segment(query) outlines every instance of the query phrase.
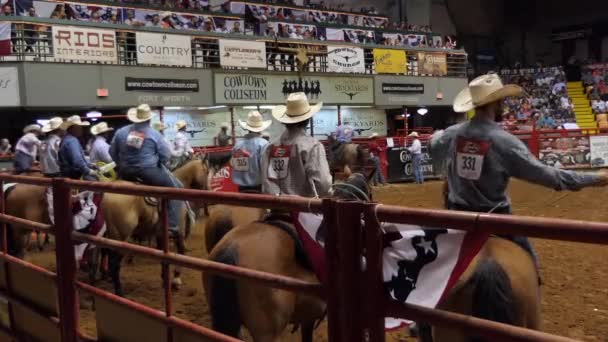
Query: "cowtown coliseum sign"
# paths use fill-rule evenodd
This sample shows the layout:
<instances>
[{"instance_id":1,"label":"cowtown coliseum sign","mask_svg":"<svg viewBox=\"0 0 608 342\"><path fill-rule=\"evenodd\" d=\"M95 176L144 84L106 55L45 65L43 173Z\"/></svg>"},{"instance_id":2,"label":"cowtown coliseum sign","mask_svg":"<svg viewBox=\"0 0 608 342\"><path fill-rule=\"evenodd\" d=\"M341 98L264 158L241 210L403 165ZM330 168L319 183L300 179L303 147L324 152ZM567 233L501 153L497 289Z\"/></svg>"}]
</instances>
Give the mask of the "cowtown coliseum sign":
<instances>
[{"instance_id":1,"label":"cowtown coliseum sign","mask_svg":"<svg viewBox=\"0 0 608 342\"><path fill-rule=\"evenodd\" d=\"M308 75L301 78L294 74L276 75L250 74L222 73L216 73L214 79L216 104L276 104L283 103L288 94L295 92L305 92L312 103L321 101L327 104L374 104L374 96L373 77L335 77L312 75Z\"/></svg>"}]
</instances>

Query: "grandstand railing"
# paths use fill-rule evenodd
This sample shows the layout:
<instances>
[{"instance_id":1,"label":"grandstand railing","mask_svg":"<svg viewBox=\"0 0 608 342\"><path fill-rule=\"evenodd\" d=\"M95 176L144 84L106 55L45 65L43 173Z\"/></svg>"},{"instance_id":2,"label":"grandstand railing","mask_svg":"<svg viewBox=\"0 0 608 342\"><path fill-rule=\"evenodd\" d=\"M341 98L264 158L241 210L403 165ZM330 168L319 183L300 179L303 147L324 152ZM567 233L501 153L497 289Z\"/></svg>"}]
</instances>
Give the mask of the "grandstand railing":
<instances>
[{"instance_id":1,"label":"grandstand railing","mask_svg":"<svg viewBox=\"0 0 608 342\"><path fill-rule=\"evenodd\" d=\"M408 208L367 203L243 194L216 193L204 191L70 180L28 177L0 174L0 218L6 242L6 223L20 224L31 229L47 230L55 234L57 273L50 272L8 255L6 243L2 247L2 279L6 285L3 296L8 302L10 326L1 328L0 332L18 339L35 332L40 326L32 325L25 329L14 320L14 310L24 307L59 331L60 341L94 340L79 333L78 320L78 292L83 291L92 294L107 305L126 310L132 315L142 315L166 327L166 340L171 341L175 333L183 332L217 341L239 341L173 316L167 267L172 264L220 275L235 279L245 279L276 288L307 293L327 299L329 340L333 342L384 341L384 317L389 316L421 321L444 326L500 341L573 341L567 338L475 318L459 314L390 301L383 286L381 262L382 242L381 222L401 223L500 234L530 236L539 238L600 244L608 244L608 224L560 219L524 217ZM168 253L167 203L169 199L212 202L243 206L323 213L330 223L325 247L328 263L328 283L323 286L286 277ZM161 199L161 218L164 234L162 251L98 237L89 236L72 231L71 192L73 188L96 191L145 196L153 196ZM153 258L163 264L163 279L165 295L165 313L77 281L73 245L74 241L84 241L103 247ZM5 215L4 186L5 182L13 182L52 187L54 200L55 226L23 220ZM23 291L34 291L32 284L19 284L18 288L12 287L11 276L24 273L37 276L40 282L55 286L59 300L56 314L40 309L41 304L23 297ZM116 324L117 317L106 317L104 323ZM366 257L366 267L360 267L362 255Z\"/></svg>"},{"instance_id":2,"label":"grandstand railing","mask_svg":"<svg viewBox=\"0 0 608 342\"><path fill-rule=\"evenodd\" d=\"M170 30L155 28L135 28L124 25L82 22L68 22L60 20L25 17L0 17L0 22L13 22L13 34L11 38L13 47L11 56L0 57L0 61L9 62L33 61L38 62L103 64L153 66L138 64L136 46L136 31L177 34L191 36L191 43L193 68L211 69L220 68L219 41L223 39L230 40L248 40L266 42L267 64L266 70L273 71L296 72L295 52L287 52L281 49L304 47L312 54L306 72L329 73L327 62L327 46L354 46L363 48L365 52L365 70L367 74L376 74L373 53L374 48L405 50L408 63L406 75L417 76L427 76L418 67L416 52L421 51L445 53L447 58L447 77L466 77L467 54L459 50L431 49L420 48L418 49L370 44L353 44L345 42L329 42L310 40L274 39L267 37L257 37L242 35L182 30ZM90 28L112 29L116 31L117 62L98 62L70 60L55 57L53 53L53 42L51 31L51 26L78 26ZM236 69L232 67L224 69Z\"/></svg>"}]
</instances>

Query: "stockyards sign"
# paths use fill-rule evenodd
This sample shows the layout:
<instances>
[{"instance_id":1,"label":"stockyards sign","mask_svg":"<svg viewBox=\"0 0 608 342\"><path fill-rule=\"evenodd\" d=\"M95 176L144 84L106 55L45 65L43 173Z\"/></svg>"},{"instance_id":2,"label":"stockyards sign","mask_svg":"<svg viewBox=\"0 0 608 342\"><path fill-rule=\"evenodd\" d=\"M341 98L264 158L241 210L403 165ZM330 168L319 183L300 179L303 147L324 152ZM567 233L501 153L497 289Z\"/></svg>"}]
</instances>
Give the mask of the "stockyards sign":
<instances>
[{"instance_id":1,"label":"stockyards sign","mask_svg":"<svg viewBox=\"0 0 608 342\"><path fill-rule=\"evenodd\" d=\"M64 60L110 62L115 63L117 60L116 37L115 31L109 30L82 28L84 27L52 26L53 52L56 61L60 61Z\"/></svg>"},{"instance_id":2,"label":"stockyards sign","mask_svg":"<svg viewBox=\"0 0 608 342\"><path fill-rule=\"evenodd\" d=\"M251 74L216 73L214 79L216 104L280 104L284 102L288 94L295 92L304 92L312 103L323 101L326 104L374 104L374 96L373 77L345 77L307 76L301 78L293 75L273 75Z\"/></svg>"},{"instance_id":3,"label":"stockyards sign","mask_svg":"<svg viewBox=\"0 0 608 342\"><path fill-rule=\"evenodd\" d=\"M327 51L327 63L329 72L348 73L365 73L364 50L360 48L346 47L332 47L328 46Z\"/></svg>"},{"instance_id":4,"label":"stockyards sign","mask_svg":"<svg viewBox=\"0 0 608 342\"><path fill-rule=\"evenodd\" d=\"M225 40L223 39L219 41L220 61L221 66L233 67L256 68L266 68L267 64L266 53L266 47L264 42L258 42L238 40Z\"/></svg>"},{"instance_id":5,"label":"stockyards sign","mask_svg":"<svg viewBox=\"0 0 608 342\"><path fill-rule=\"evenodd\" d=\"M192 67L192 57L191 40L190 36L151 33L143 32L136 32L137 54L137 60L138 64L149 65L156 65L177 66Z\"/></svg>"},{"instance_id":6,"label":"stockyards sign","mask_svg":"<svg viewBox=\"0 0 608 342\"><path fill-rule=\"evenodd\" d=\"M430 76L447 76L447 58L445 53L418 52L418 71L419 75Z\"/></svg>"}]
</instances>

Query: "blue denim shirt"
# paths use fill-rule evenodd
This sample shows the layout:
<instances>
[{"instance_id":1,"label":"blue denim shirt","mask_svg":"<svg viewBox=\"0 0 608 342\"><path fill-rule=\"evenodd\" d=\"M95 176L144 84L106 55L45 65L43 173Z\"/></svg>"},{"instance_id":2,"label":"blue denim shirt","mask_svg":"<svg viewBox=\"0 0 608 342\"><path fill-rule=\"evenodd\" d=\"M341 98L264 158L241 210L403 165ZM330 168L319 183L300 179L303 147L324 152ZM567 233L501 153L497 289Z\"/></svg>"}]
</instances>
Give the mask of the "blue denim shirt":
<instances>
[{"instance_id":1,"label":"blue denim shirt","mask_svg":"<svg viewBox=\"0 0 608 342\"><path fill-rule=\"evenodd\" d=\"M259 134L247 134L243 139L239 139L234 146L232 151L233 155L233 165L232 181L239 186L254 186L261 185L261 157L265 147L268 143L265 139L261 138ZM246 167L234 165L238 157L247 159L245 163ZM243 153L242 155L237 154L239 151ZM248 158L244 157L248 154ZM241 171L237 170L241 168Z\"/></svg>"},{"instance_id":2,"label":"blue denim shirt","mask_svg":"<svg viewBox=\"0 0 608 342\"><path fill-rule=\"evenodd\" d=\"M169 147L161 134L150 127L149 122L133 124L124 127L118 130L115 135L110 148L110 154L112 158L117 164L119 168L126 169L137 169L153 167L158 167L162 164L166 164L170 161L171 153Z\"/></svg>"},{"instance_id":3,"label":"blue denim shirt","mask_svg":"<svg viewBox=\"0 0 608 342\"><path fill-rule=\"evenodd\" d=\"M62 176L71 178L78 179L90 173L90 168L88 163L85 158L84 152L82 146L77 138L70 134L66 134L63 139L60 145L58 157L59 157L59 163L61 174Z\"/></svg>"},{"instance_id":4,"label":"blue denim shirt","mask_svg":"<svg viewBox=\"0 0 608 342\"><path fill-rule=\"evenodd\" d=\"M338 142L347 143L351 143L353 135L354 129L351 125L339 125L336 131L336 139Z\"/></svg>"}]
</instances>

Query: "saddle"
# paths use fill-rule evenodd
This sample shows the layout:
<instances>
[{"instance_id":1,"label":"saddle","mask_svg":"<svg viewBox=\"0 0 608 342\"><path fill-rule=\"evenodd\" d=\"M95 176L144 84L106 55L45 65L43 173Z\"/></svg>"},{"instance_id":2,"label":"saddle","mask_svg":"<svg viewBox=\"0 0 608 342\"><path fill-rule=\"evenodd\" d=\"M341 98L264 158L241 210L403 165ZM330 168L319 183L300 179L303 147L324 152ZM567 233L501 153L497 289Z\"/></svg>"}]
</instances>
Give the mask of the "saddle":
<instances>
[{"instance_id":1,"label":"saddle","mask_svg":"<svg viewBox=\"0 0 608 342\"><path fill-rule=\"evenodd\" d=\"M311 271L313 270L310 261L302 243L294 226L293 219L289 213L271 212L259 222L272 226L288 234L294 242L295 248L295 254L297 263L302 266Z\"/></svg>"}]
</instances>

